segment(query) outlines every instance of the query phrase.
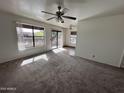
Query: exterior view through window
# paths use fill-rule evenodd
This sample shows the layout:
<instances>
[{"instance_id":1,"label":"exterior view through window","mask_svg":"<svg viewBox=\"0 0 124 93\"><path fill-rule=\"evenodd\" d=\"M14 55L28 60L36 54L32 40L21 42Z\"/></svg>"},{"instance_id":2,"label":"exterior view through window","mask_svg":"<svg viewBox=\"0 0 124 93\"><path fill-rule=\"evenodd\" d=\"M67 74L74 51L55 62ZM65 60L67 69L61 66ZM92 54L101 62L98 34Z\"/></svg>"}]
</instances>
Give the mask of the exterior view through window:
<instances>
[{"instance_id":1,"label":"exterior view through window","mask_svg":"<svg viewBox=\"0 0 124 93\"><path fill-rule=\"evenodd\" d=\"M70 33L70 43L72 44L76 44L77 32L74 32L74 31Z\"/></svg>"},{"instance_id":2,"label":"exterior view through window","mask_svg":"<svg viewBox=\"0 0 124 93\"><path fill-rule=\"evenodd\" d=\"M16 28L17 32L18 40L18 46L19 50L23 50L28 49L34 47L42 47L43 46L45 41L44 32L44 28L40 27L33 26L22 24L17 24Z\"/></svg>"},{"instance_id":3,"label":"exterior view through window","mask_svg":"<svg viewBox=\"0 0 124 93\"><path fill-rule=\"evenodd\" d=\"M52 29L51 41L52 49L59 48L61 48L63 45L63 36L61 31L53 30Z\"/></svg>"}]
</instances>

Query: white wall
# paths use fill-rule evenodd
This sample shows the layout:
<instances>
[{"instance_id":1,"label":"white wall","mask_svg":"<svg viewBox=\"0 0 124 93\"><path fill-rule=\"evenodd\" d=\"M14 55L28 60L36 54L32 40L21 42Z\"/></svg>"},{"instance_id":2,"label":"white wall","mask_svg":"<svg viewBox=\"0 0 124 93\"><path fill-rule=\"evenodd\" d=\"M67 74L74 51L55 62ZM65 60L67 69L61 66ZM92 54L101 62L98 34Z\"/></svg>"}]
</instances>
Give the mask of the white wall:
<instances>
[{"instance_id":1,"label":"white wall","mask_svg":"<svg viewBox=\"0 0 124 93\"><path fill-rule=\"evenodd\" d=\"M11 60L22 57L34 54L43 52L44 51L51 50L51 40L50 42L51 34L51 29L59 30L63 31L63 28L56 26L51 25L43 23L39 21L34 20L23 17L18 16L14 15L8 13L0 12L0 63ZM46 46L42 47L29 49L25 51L19 51L18 48L17 42L16 27L16 22L19 22L31 24L41 26L45 28L46 36Z\"/></svg>"},{"instance_id":2,"label":"white wall","mask_svg":"<svg viewBox=\"0 0 124 93\"><path fill-rule=\"evenodd\" d=\"M120 61L124 48L124 15L114 15L116 16L112 16L97 18L91 19L83 21L83 20L78 23L78 35L76 51L76 55L81 57L97 61L103 63L115 66L120 67L121 61ZM93 58L94 54L97 57Z\"/></svg>"}]
</instances>

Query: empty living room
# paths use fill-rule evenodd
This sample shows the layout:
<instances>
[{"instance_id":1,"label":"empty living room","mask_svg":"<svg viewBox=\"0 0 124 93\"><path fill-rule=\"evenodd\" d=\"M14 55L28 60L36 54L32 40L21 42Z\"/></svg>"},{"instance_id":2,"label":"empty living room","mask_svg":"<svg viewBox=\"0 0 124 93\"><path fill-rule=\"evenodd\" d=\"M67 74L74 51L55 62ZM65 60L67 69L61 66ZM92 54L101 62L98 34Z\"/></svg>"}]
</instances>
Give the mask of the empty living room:
<instances>
[{"instance_id":1,"label":"empty living room","mask_svg":"<svg viewBox=\"0 0 124 93\"><path fill-rule=\"evenodd\" d=\"M124 93L124 0L0 0L0 93Z\"/></svg>"}]
</instances>

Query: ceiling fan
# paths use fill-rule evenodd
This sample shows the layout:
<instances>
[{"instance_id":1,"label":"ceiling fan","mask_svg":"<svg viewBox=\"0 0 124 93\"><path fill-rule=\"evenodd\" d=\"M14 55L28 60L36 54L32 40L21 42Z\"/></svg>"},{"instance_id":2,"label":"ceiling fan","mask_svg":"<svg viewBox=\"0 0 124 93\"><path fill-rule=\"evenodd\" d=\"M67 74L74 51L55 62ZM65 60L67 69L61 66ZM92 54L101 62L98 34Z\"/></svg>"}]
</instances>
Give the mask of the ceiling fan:
<instances>
[{"instance_id":1,"label":"ceiling fan","mask_svg":"<svg viewBox=\"0 0 124 93\"><path fill-rule=\"evenodd\" d=\"M71 19L72 20L76 20L76 17L66 16L63 14L67 13L68 9L66 8L65 7L62 11L62 8L59 4L58 9L59 10L55 13L52 13L44 11L40 11L43 13L49 14L54 16L52 17L47 19L47 21L54 19L55 19L59 22L64 23L64 19L63 18Z\"/></svg>"}]
</instances>

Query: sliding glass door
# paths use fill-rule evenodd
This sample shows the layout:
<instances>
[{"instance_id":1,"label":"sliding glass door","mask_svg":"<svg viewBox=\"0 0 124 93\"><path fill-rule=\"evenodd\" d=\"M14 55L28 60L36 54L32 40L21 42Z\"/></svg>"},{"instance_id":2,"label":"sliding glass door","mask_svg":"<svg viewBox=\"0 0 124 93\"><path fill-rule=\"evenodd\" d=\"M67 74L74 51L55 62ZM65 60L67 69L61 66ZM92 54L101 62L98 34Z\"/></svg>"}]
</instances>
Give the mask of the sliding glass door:
<instances>
[{"instance_id":1,"label":"sliding glass door","mask_svg":"<svg viewBox=\"0 0 124 93\"><path fill-rule=\"evenodd\" d=\"M62 32L60 31L56 31L52 30L51 41L51 45L52 49L58 48L62 47L62 41L63 43L62 36Z\"/></svg>"}]
</instances>

